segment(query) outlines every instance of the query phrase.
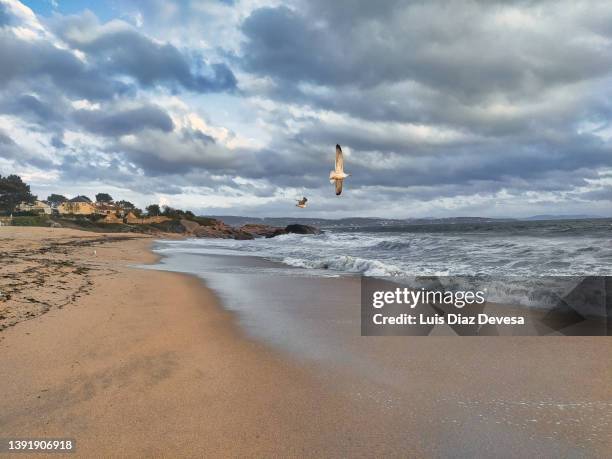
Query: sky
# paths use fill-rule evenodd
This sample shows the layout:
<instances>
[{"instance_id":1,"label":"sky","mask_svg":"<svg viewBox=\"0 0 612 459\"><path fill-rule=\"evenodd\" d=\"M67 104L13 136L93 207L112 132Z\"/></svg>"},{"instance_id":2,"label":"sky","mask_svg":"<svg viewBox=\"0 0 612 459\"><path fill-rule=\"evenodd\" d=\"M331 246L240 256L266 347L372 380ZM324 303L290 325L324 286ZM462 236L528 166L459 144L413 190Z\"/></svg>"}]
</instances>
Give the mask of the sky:
<instances>
[{"instance_id":1,"label":"sky","mask_svg":"<svg viewBox=\"0 0 612 459\"><path fill-rule=\"evenodd\" d=\"M92 196L101 191L144 207L152 202L210 215L401 218L466 216L519 217L540 214L577 214L612 216L612 1L487 1L317 0L184 0L34 1L0 0L0 175L19 173L41 199L52 193ZM347 173L343 194L337 198L327 176L333 167L336 142L343 146ZM310 201L307 209L296 208L294 200L306 195Z\"/></svg>"}]
</instances>

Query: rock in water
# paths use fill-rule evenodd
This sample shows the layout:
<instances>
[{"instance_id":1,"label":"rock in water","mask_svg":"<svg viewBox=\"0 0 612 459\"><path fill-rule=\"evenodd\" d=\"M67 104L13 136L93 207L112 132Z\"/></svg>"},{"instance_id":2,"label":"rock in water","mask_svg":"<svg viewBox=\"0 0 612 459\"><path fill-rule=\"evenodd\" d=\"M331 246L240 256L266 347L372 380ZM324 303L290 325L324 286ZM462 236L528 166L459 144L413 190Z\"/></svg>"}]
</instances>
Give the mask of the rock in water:
<instances>
[{"instance_id":1,"label":"rock in water","mask_svg":"<svg viewBox=\"0 0 612 459\"><path fill-rule=\"evenodd\" d=\"M314 235L321 234L321 230L315 227L307 225L297 224L292 224L285 227L285 231L288 233L303 234L309 234Z\"/></svg>"},{"instance_id":2,"label":"rock in water","mask_svg":"<svg viewBox=\"0 0 612 459\"><path fill-rule=\"evenodd\" d=\"M256 237L264 237L269 238L279 234L277 234L278 231L282 231L284 229L262 224L246 224L239 228L239 230L252 235Z\"/></svg>"},{"instance_id":3,"label":"rock in water","mask_svg":"<svg viewBox=\"0 0 612 459\"><path fill-rule=\"evenodd\" d=\"M286 230L283 228L276 228L273 232L265 236L267 238L272 238L280 235L287 234Z\"/></svg>"}]
</instances>

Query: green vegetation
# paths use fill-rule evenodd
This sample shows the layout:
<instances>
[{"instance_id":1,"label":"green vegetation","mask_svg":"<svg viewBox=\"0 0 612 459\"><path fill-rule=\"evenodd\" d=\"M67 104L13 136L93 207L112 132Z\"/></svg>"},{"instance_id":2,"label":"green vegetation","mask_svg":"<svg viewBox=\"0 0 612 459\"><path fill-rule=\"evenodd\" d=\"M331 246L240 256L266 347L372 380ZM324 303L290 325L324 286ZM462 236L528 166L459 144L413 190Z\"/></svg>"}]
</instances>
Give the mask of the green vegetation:
<instances>
[{"instance_id":1,"label":"green vegetation","mask_svg":"<svg viewBox=\"0 0 612 459\"><path fill-rule=\"evenodd\" d=\"M50 226L51 222L48 216L44 215L31 215L27 216L13 216L12 222L13 226L38 226L36 227L45 226Z\"/></svg>"},{"instance_id":2,"label":"green vegetation","mask_svg":"<svg viewBox=\"0 0 612 459\"><path fill-rule=\"evenodd\" d=\"M179 209L175 209L169 206L164 206L161 215L165 216L169 218L178 219L184 218L186 219L195 221L196 216L190 211L184 211Z\"/></svg>"},{"instance_id":3,"label":"green vegetation","mask_svg":"<svg viewBox=\"0 0 612 459\"><path fill-rule=\"evenodd\" d=\"M106 193L99 193L95 195L96 202L111 203L113 202L113 199L110 194Z\"/></svg>"},{"instance_id":4,"label":"green vegetation","mask_svg":"<svg viewBox=\"0 0 612 459\"><path fill-rule=\"evenodd\" d=\"M11 175L4 177L0 176L0 212L8 214L14 211L18 204L24 202L33 203L37 197L31 194L29 185L25 184L19 176L15 175Z\"/></svg>"},{"instance_id":5,"label":"green vegetation","mask_svg":"<svg viewBox=\"0 0 612 459\"><path fill-rule=\"evenodd\" d=\"M80 216L77 218L59 218L55 217L52 219L63 227L67 228L80 229L94 232L123 233L133 232L138 233L156 233L160 232L179 233L183 233L185 229L178 220L172 220L160 223L146 224L137 224L133 225L122 223L105 223L100 220L96 221ZM48 226L46 225L31 225L34 226Z\"/></svg>"},{"instance_id":6,"label":"green vegetation","mask_svg":"<svg viewBox=\"0 0 612 459\"><path fill-rule=\"evenodd\" d=\"M148 206L147 205L146 210L148 215L151 216L157 216L161 215L161 210L159 205L155 204L152 204Z\"/></svg>"},{"instance_id":7,"label":"green vegetation","mask_svg":"<svg viewBox=\"0 0 612 459\"><path fill-rule=\"evenodd\" d=\"M116 202L116 204L120 207L127 210L131 210L136 208L134 204L129 201L125 200L121 200Z\"/></svg>"},{"instance_id":8,"label":"green vegetation","mask_svg":"<svg viewBox=\"0 0 612 459\"><path fill-rule=\"evenodd\" d=\"M128 201L124 200L120 200L115 203L117 206L125 210L125 211L134 213L137 216L142 218L143 214L142 210L138 208L132 203Z\"/></svg>"},{"instance_id":9,"label":"green vegetation","mask_svg":"<svg viewBox=\"0 0 612 459\"><path fill-rule=\"evenodd\" d=\"M65 197L65 196L57 194L52 194L47 197L47 202L51 203L50 204L55 206L65 202L69 200Z\"/></svg>"}]
</instances>

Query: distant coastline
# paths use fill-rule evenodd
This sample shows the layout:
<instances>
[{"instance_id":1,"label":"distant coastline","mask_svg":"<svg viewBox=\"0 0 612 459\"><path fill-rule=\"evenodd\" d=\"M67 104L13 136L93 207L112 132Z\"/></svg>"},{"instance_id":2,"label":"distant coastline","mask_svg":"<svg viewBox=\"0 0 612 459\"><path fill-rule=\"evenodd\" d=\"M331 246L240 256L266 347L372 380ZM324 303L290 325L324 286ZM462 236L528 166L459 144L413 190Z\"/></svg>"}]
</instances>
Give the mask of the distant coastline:
<instances>
[{"instance_id":1,"label":"distant coastline","mask_svg":"<svg viewBox=\"0 0 612 459\"><path fill-rule=\"evenodd\" d=\"M264 224L282 226L292 223L299 223L323 227L336 226L363 225L393 225L404 224L408 225L431 224L476 223L485 223L521 221L541 221L599 219L605 219L612 218L612 216L586 215L581 214L569 215L538 215L521 218L506 218L463 216L464 217L416 218L399 219L376 217L349 217L336 219L303 217L259 217L228 215L206 215L207 218L214 218L234 227L246 224Z\"/></svg>"}]
</instances>

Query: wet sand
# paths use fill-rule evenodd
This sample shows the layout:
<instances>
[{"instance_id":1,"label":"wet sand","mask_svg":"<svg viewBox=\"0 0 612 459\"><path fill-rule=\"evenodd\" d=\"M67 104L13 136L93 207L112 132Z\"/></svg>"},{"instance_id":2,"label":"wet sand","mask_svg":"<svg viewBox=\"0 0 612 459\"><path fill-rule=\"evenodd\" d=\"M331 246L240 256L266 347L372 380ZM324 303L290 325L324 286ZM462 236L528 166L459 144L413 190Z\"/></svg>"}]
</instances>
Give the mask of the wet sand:
<instances>
[{"instance_id":1,"label":"wet sand","mask_svg":"<svg viewBox=\"0 0 612 459\"><path fill-rule=\"evenodd\" d=\"M327 277L313 276L312 272L249 256L163 252L164 256L155 268L196 273L219 295L225 308L235 312L238 323L252 337L268 344L293 360L309 366L313 374L330 386L343 387L345 394L357 404L365 400L372 401L386 417L385 423L374 427L377 432L395 432L397 436L405 435L421 445L426 456L444 457L497 456L536 457L599 456L612 448L612 435L609 428L612 422L612 337L546 336L457 337L453 336L408 337L404 336L360 337L360 279L356 276ZM526 312L506 305L488 304L484 311L492 315ZM441 326L434 334L454 334ZM502 328L502 334L513 332Z\"/></svg>"},{"instance_id":2,"label":"wet sand","mask_svg":"<svg viewBox=\"0 0 612 459\"><path fill-rule=\"evenodd\" d=\"M611 449L612 397L610 360L612 348L611 338L565 337L526 338L380 337L363 338L349 330L339 345L359 350L363 358L342 363L334 357L331 365L270 344L242 331L237 315L222 308L215 294L198 279L182 274L132 268L130 264L153 263L157 259L148 249L152 241L146 238L93 240L107 236L67 230L0 227L0 246L3 253L71 239L60 251L40 249L38 255L3 256L3 289L13 289L10 302L36 292L35 302L20 302L22 312L33 305L34 316L10 313L16 324L0 331L0 437L75 437L79 456L317 456L469 457L473 456L532 457L604 457ZM295 279L301 287L296 289L284 279L271 280L264 276L251 278L247 292L266 290L267 294L299 295L304 307L323 308L312 292L337 304L340 312L350 318L356 306L351 299L350 279ZM14 260L25 270L48 269L47 281L21 285ZM69 273L56 265L67 259L74 263Z\"/></svg>"}]
</instances>

